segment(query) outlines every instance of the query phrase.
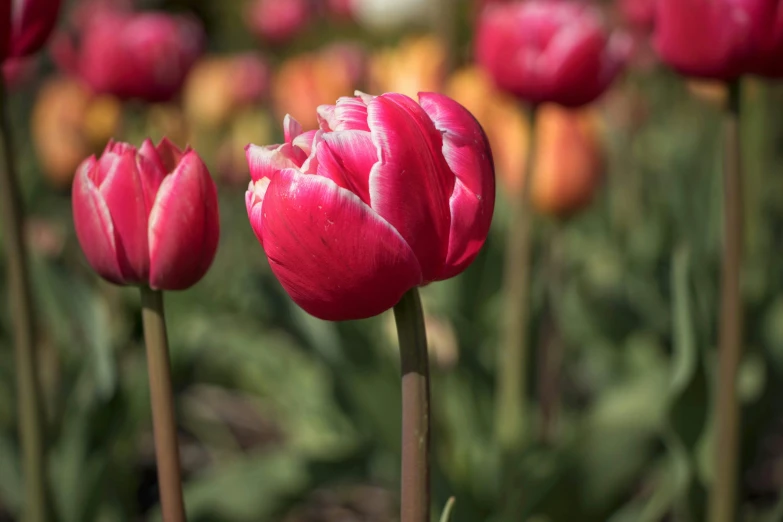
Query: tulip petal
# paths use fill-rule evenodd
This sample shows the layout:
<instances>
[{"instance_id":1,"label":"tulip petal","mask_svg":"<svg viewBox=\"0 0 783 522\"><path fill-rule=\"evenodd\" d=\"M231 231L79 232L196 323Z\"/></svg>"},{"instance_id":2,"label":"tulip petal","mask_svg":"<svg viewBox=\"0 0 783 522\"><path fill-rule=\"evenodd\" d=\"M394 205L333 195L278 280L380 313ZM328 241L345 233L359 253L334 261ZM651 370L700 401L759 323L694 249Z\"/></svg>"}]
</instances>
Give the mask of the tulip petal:
<instances>
[{"instance_id":1,"label":"tulip petal","mask_svg":"<svg viewBox=\"0 0 783 522\"><path fill-rule=\"evenodd\" d=\"M304 152L288 143L280 145L263 147L250 144L245 148L250 174L253 181L257 181L263 178L272 178L277 171L287 168L298 168L306 159Z\"/></svg>"},{"instance_id":2,"label":"tulip petal","mask_svg":"<svg viewBox=\"0 0 783 522\"><path fill-rule=\"evenodd\" d=\"M443 95L434 93L420 93L419 98L422 107L443 135L443 153L447 163L457 179L450 201L451 223L448 252L444 269L438 279L447 279L463 271L475 258L485 241L491 224L495 201L495 177L492 155L488 140L482 128L469 111L453 100Z\"/></svg>"},{"instance_id":3,"label":"tulip petal","mask_svg":"<svg viewBox=\"0 0 783 522\"><path fill-rule=\"evenodd\" d=\"M144 205L148 215L152 207L159 188L165 175L169 172L166 168L150 139L146 139L140 148L139 153L136 157L137 166L144 195Z\"/></svg>"},{"instance_id":4,"label":"tulip petal","mask_svg":"<svg viewBox=\"0 0 783 522\"><path fill-rule=\"evenodd\" d=\"M303 130L301 125L296 119L292 117L287 113L284 118L283 127L284 125L284 137L286 143L290 143L298 136L302 134Z\"/></svg>"},{"instance_id":5,"label":"tulip petal","mask_svg":"<svg viewBox=\"0 0 783 522\"><path fill-rule=\"evenodd\" d=\"M362 131L338 131L324 134L323 139L325 143L318 148L319 174L327 177L333 180L342 187L347 188L359 196L364 203L370 205L369 182L369 176L374 164L378 162L378 152L373 142L370 132Z\"/></svg>"},{"instance_id":6,"label":"tulip petal","mask_svg":"<svg viewBox=\"0 0 783 522\"><path fill-rule=\"evenodd\" d=\"M450 224L449 199L454 189L455 178L442 155L442 140L441 135L423 109L407 96L394 93L375 97L368 106L368 120L372 133L373 142L379 150L380 160L373 168L369 178L370 196L372 208L398 230L413 250L422 268L424 280L428 282L436 279L442 270L447 253Z\"/></svg>"},{"instance_id":7,"label":"tulip petal","mask_svg":"<svg viewBox=\"0 0 783 522\"><path fill-rule=\"evenodd\" d=\"M361 98L355 97L340 97L337 101L334 111L334 117L335 125L330 125L333 131L340 131L355 130L370 131L367 121L367 106Z\"/></svg>"},{"instance_id":8,"label":"tulip petal","mask_svg":"<svg viewBox=\"0 0 783 522\"><path fill-rule=\"evenodd\" d=\"M92 156L78 168L72 188L73 216L76 233L83 251L89 263L98 274L113 283L120 284L124 283L124 277L117 258L117 247L114 227L108 207L91 176L92 169L97 169L97 160Z\"/></svg>"},{"instance_id":9,"label":"tulip petal","mask_svg":"<svg viewBox=\"0 0 783 522\"><path fill-rule=\"evenodd\" d=\"M127 150L121 154L107 153L102 156L98 166L105 174L99 189L110 211L117 238L117 257L126 282L146 282L149 270L149 259L147 239L147 226L148 210L145 206L145 196L143 186L137 166L135 150Z\"/></svg>"},{"instance_id":10,"label":"tulip petal","mask_svg":"<svg viewBox=\"0 0 783 522\"><path fill-rule=\"evenodd\" d=\"M421 271L415 255L400 234L355 195L321 176L306 175L290 169L281 171L270 183L263 204L263 229L264 247L273 271L292 299L308 313L325 320L346 320L366 318L379 314L395 305L406 291L422 282Z\"/></svg>"},{"instance_id":11,"label":"tulip petal","mask_svg":"<svg viewBox=\"0 0 783 522\"><path fill-rule=\"evenodd\" d=\"M195 152L189 152L182 159L176 170L163 181L150 216L148 236L150 256L150 270L149 281L152 288L167 290L180 290L188 288L200 280L211 265L215 255L219 239L219 218L216 188L207 168Z\"/></svg>"},{"instance_id":12,"label":"tulip petal","mask_svg":"<svg viewBox=\"0 0 783 522\"><path fill-rule=\"evenodd\" d=\"M162 163L164 174L171 174L177 166L186 152L182 150L166 137L165 136L155 148Z\"/></svg>"},{"instance_id":13,"label":"tulip petal","mask_svg":"<svg viewBox=\"0 0 783 522\"><path fill-rule=\"evenodd\" d=\"M270 182L269 178L264 178L256 182L250 182L245 198L246 206L250 223L256 237L263 246L262 223L263 201Z\"/></svg>"}]
</instances>

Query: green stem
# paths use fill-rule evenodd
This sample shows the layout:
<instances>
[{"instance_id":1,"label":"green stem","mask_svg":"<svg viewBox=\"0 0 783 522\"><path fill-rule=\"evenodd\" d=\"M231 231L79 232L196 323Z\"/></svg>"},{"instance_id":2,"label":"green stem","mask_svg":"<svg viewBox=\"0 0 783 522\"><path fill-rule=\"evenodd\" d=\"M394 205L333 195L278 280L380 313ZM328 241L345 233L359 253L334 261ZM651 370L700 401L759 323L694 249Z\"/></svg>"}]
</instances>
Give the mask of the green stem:
<instances>
[{"instance_id":1,"label":"green stem","mask_svg":"<svg viewBox=\"0 0 783 522\"><path fill-rule=\"evenodd\" d=\"M529 203L529 196L535 162L536 134L536 106L529 109L529 136L525 169L522 188L511 202L511 213L507 236L504 281L504 314L498 368L496 420L496 434L501 450L507 453L515 451L524 438L524 425L527 414L526 408L527 374L529 354L528 331L530 308L529 288L530 284L532 215Z\"/></svg>"},{"instance_id":2,"label":"green stem","mask_svg":"<svg viewBox=\"0 0 783 522\"><path fill-rule=\"evenodd\" d=\"M394 312L400 346L402 386L402 454L401 477L401 522L430 522L430 384L428 355L426 334L421 302L417 288L413 288L405 294L394 308Z\"/></svg>"},{"instance_id":3,"label":"green stem","mask_svg":"<svg viewBox=\"0 0 783 522\"><path fill-rule=\"evenodd\" d=\"M740 290L740 278L742 254L743 204L739 123L740 115L740 81L736 80L729 85L729 97L725 120L724 209L724 233L719 340L717 398L715 402L716 440L714 459L715 478L710 494L710 522L730 522L736 520L737 504L738 464L740 409L736 391L738 369L741 357L742 335L742 310Z\"/></svg>"},{"instance_id":4,"label":"green stem","mask_svg":"<svg viewBox=\"0 0 783 522\"><path fill-rule=\"evenodd\" d=\"M5 166L0 177L0 203L2 207L1 219L5 238L8 290L14 325L19 431L23 454L23 468L25 493L23 520L27 522L45 522L48 518L49 508L46 479L46 461L41 394L37 368L35 321L27 251L24 242L24 217L20 190L17 179L15 151L8 111L8 103L5 86L0 83L0 128Z\"/></svg>"},{"instance_id":5,"label":"green stem","mask_svg":"<svg viewBox=\"0 0 783 522\"><path fill-rule=\"evenodd\" d=\"M183 499L178 445L167 337L164 314L163 293L143 286L141 292L143 324L147 353L156 458L162 513L164 522L185 522L186 518Z\"/></svg>"}]
</instances>

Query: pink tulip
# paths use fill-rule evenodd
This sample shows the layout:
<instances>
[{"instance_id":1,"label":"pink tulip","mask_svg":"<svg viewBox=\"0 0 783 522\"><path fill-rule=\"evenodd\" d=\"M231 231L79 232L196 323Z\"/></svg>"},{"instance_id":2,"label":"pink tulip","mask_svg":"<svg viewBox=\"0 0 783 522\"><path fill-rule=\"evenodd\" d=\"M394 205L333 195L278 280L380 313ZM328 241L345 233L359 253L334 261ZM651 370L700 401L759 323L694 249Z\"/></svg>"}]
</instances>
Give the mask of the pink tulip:
<instances>
[{"instance_id":1,"label":"pink tulip","mask_svg":"<svg viewBox=\"0 0 783 522\"><path fill-rule=\"evenodd\" d=\"M188 148L183 152L165 138L157 147L146 139L139 150L126 143L110 142L100 159L91 156L78 168L72 191L74 220L77 236L89 263L105 279L120 285L148 285L154 289L171 290L186 289L200 280L210 267L216 252L219 236L219 217L215 184L200 157Z\"/></svg>"},{"instance_id":2,"label":"pink tulip","mask_svg":"<svg viewBox=\"0 0 783 522\"><path fill-rule=\"evenodd\" d=\"M495 183L491 150L482 128L467 110L443 94L419 93L419 104L402 94L390 93L375 97L357 92L357 98L341 97L336 104L317 108L321 130L305 132L289 115L285 119L285 144L262 147L249 145L246 150L252 180L245 198L250 222L269 259L272 270L294 301L310 314L326 320L360 319L376 315L394 306L408 289L458 275L473 261L486 239L494 209Z\"/></svg>"},{"instance_id":3,"label":"pink tulip","mask_svg":"<svg viewBox=\"0 0 783 522\"><path fill-rule=\"evenodd\" d=\"M27 56L36 52L43 46L55 26L60 7L61 0L0 0L0 34L6 35L0 45L0 58L4 59L9 57L13 58Z\"/></svg>"},{"instance_id":4,"label":"pink tulip","mask_svg":"<svg viewBox=\"0 0 783 522\"><path fill-rule=\"evenodd\" d=\"M752 12L756 21L754 28L755 49L747 69L749 73L770 78L783 78L783 1L777 0L755 0L755 5Z\"/></svg>"},{"instance_id":5,"label":"pink tulip","mask_svg":"<svg viewBox=\"0 0 783 522\"><path fill-rule=\"evenodd\" d=\"M654 37L654 46L662 61L683 74L716 79L729 79L741 75L753 50L752 34L754 25L749 6L750 2L743 0L659 0L657 6L656 27Z\"/></svg>"},{"instance_id":6,"label":"pink tulip","mask_svg":"<svg viewBox=\"0 0 783 522\"><path fill-rule=\"evenodd\" d=\"M294 37L305 29L311 18L312 6L308 0L256 0L250 6L246 18L252 31L261 39L275 43L281 43Z\"/></svg>"},{"instance_id":7,"label":"pink tulip","mask_svg":"<svg viewBox=\"0 0 783 522\"><path fill-rule=\"evenodd\" d=\"M189 71L203 50L204 34L201 25L192 18L154 12L132 13L119 11L104 10L86 18L78 50L62 38L54 52L60 67L82 78L95 93L110 94L125 99L138 99L149 102L160 102L169 100L178 94Z\"/></svg>"},{"instance_id":8,"label":"pink tulip","mask_svg":"<svg viewBox=\"0 0 783 522\"><path fill-rule=\"evenodd\" d=\"M604 25L601 14L598 9L585 3L565 0L532 0L507 4L489 3L479 18L476 40L476 53L478 62L493 78L498 87L532 103L553 102L568 106L581 106L594 100L602 94L621 70L630 51L631 41L626 35L619 33L609 34Z\"/></svg>"}]
</instances>

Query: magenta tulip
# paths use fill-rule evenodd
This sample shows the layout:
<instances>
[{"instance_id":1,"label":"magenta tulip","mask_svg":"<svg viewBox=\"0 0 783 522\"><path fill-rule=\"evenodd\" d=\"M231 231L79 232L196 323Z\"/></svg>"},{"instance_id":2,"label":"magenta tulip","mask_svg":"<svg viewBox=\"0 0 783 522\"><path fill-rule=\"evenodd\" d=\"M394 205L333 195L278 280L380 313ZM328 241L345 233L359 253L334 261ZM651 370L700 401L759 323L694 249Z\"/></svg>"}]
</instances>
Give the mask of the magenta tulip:
<instances>
[{"instance_id":1,"label":"magenta tulip","mask_svg":"<svg viewBox=\"0 0 783 522\"><path fill-rule=\"evenodd\" d=\"M495 193L494 170L490 148L482 128L468 111L450 98L436 93L419 93L419 104L404 95L392 93L374 97L357 92L357 98L341 97L336 104L318 107L321 130L304 132L298 123L287 115L284 123L286 144L261 147L250 144L246 150L252 181L245 198L250 222L268 257L272 270L292 299L311 315L328 320L360 319L376 315L394 306L405 292L414 287L456 276L473 261L486 239L494 209Z\"/></svg>"},{"instance_id":2,"label":"magenta tulip","mask_svg":"<svg viewBox=\"0 0 783 522\"><path fill-rule=\"evenodd\" d=\"M565 0L532 0L507 4L489 3L479 18L476 40L476 53L479 64L489 73L499 88L532 103L554 102L566 106L581 106L598 98L607 88L620 71L631 50L631 41L627 35L617 32L609 34L598 9L585 3Z\"/></svg>"},{"instance_id":3,"label":"magenta tulip","mask_svg":"<svg viewBox=\"0 0 783 522\"><path fill-rule=\"evenodd\" d=\"M256 0L249 8L246 18L250 28L260 39L275 43L282 43L294 37L303 31L311 19L312 6L308 0Z\"/></svg>"},{"instance_id":4,"label":"magenta tulip","mask_svg":"<svg viewBox=\"0 0 783 522\"><path fill-rule=\"evenodd\" d=\"M752 74L775 78L783 77L783 3L778 0L657 0L656 23L654 46L662 61L682 74L720 80L733 80L744 74Z\"/></svg>"},{"instance_id":5,"label":"magenta tulip","mask_svg":"<svg viewBox=\"0 0 783 522\"><path fill-rule=\"evenodd\" d=\"M59 41L56 55L59 65L68 72L79 76L94 92L113 95L125 99L137 99L149 102L161 102L170 100L179 93L186 77L192 66L203 51L205 36L200 23L190 17L176 16L155 12L133 13L120 11L102 10L85 20L78 49L64 39Z\"/></svg>"},{"instance_id":6,"label":"magenta tulip","mask_svg":"<svg viewBox=\"0 0 783 522\"><path fill-rule=\"evenodd\" d=\"M0 45L0 58L15 58L27 56L36 52L45 44L56 23L60 7L61 0L0 0L0 34L5 35Z\"/></svg>"},{"instance_id":7,"label":"magenta tulip","mask_svg":"<svg viewBox=\"0 0 783 522\"><path fill-rule=\"evenodd\" d=\"M149 139L137 150L129 144L110 142L100 158L91 157L84 161L77 171L72 192L74 220L77 236L89 263L105 279L120 285L149 285L152 289L169 290L186 289L201 280L211 264L216 252L219 236L218 204L215 185L206 167L194 150L181 151L165 138L156 148Z\"/></svg>"}]
</instances>

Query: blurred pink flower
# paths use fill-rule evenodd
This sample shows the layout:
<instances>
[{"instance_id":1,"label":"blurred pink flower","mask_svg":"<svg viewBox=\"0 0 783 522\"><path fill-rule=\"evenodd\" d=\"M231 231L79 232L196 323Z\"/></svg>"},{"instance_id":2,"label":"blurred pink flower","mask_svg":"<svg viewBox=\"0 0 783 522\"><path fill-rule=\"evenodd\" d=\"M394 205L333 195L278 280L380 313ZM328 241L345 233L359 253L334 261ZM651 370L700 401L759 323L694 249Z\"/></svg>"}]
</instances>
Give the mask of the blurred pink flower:
<instances>
[{"instance_id":1,"label":"blurred pink flower","mask_svg":"<svg viewBox=\"0 0 783 522\"><path fill-rule=\"evenodd\" d=\"M255 0L248 8L246 19L251 29L260 39L275 43L281 43L291 39L304 30L311 18L312 6L308 0Z\"/></svg>"},{"instance_id":2,"label":"blurred pink flower","mask_svg":"<svg viewBox=\"0 0 783 522\"><path fill-rule=\"evenodd\" d=\"M619 0L619 6L620 12L624 20L628 25L637 30L646 32L651 30L654 24L655 16L656 0Z\"/></svg>"},{"instance_id":3,"label":"blurred pink flower","mask_svg":"<svg viewBox=\"0 0 783 522\"><path fill-rule=\"evenodd\" d=\"M566 0L532 0L507 4L488 4L479 19L476 40L476 53L479 64L490 73L498 87L530 102L554 102L566 106L580 106L595 100L605 91L623 67L631 50L631 39L623 33L608 31L598 8L589 4Z\"/></svg>"},{"instance_id":4,"label":"blurred pink flower","mask_svg":"<svg viewBox=\"0 0 783 522\"><path fill-rule=\"evenodd\" d=\"M768 77L783 77L783 4L778 0L657 0L654 46L662 61L683 74L711 79L728 80L736 78L743 74L755 74Z\"/></svg>"},{"instance_id":5,"label":"blurred pink flower","mask_svg":"<svg viewBox=\"0 0 783 522\"><path fill-rule=\"evenodd\" d=\"M35 73L37 66L37 61L33 58L8 58L2 65L2 72L5 85L12 90L16 89L24 85L31 80Z\"/></svg>"},{"instance_id":6,"label":"blurred pink flower","mask_svg":"<svg viewBox=\"0 0 783 522\"><path fill-rule=\"evenodd\" d=\"M138 99L149 102L160 102L170 100L178 94L190 69L202 52L205 38L201 24L191 17L170 15L159 12L146 12L132 13L120 11L103 10L85 19L78 47L65 36L59 38L53 51L55 60L65 71L78 76L96 93L111 94L124 99Z\"/></svg>"}]
</instances>

